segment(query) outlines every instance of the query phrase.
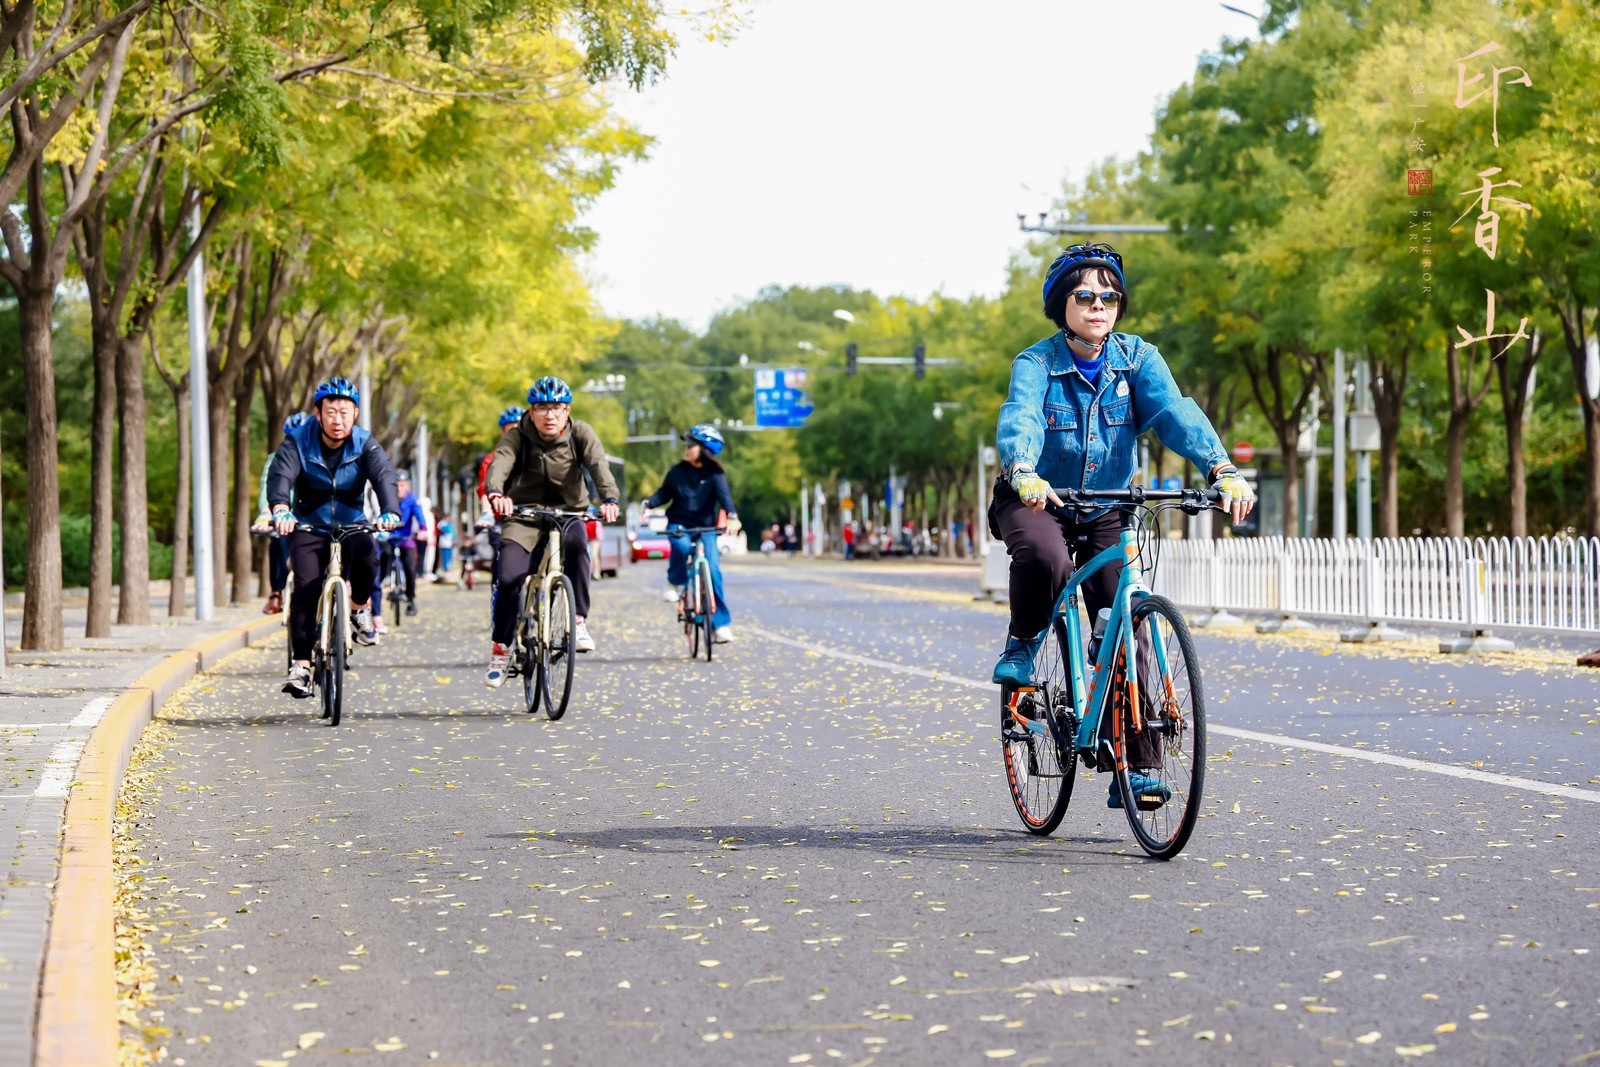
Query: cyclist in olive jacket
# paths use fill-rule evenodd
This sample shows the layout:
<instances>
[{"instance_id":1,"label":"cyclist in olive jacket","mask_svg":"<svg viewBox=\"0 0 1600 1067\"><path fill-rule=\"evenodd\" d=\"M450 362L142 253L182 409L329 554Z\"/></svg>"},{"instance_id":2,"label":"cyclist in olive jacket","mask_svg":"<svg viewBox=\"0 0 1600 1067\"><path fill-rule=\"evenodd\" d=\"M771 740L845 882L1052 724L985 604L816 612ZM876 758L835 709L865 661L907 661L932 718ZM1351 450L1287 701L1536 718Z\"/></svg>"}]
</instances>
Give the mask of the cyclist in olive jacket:
<instances>
[{"instance_id":1,"label":"cyclist in olive jacket","mask_svg":"<svg viewBox=\"0 0 1600 1067\"><path fill-rule=\"evenodd\" d=\"M563 380L548 375L535 382L527 394L528 409L514 427L505 431L493 454L485 476L485 495L494 514L504 520L498 565L494 578L492 645L486 684L495 689L505 683L522 582L530 575L548 532L535 522L515 518L512 513L517 506L580 508L590 502L585 471L598 490L600 516L609 523L617 519L619 493L599 438L590 424L570 418L572 391ZM584 523L569 523L561 533L562 569L572 583L575 616L574 643L578 652L592 651L595 646L585 624L590 608L590 563Z\"/></svg>"}]
</instances>

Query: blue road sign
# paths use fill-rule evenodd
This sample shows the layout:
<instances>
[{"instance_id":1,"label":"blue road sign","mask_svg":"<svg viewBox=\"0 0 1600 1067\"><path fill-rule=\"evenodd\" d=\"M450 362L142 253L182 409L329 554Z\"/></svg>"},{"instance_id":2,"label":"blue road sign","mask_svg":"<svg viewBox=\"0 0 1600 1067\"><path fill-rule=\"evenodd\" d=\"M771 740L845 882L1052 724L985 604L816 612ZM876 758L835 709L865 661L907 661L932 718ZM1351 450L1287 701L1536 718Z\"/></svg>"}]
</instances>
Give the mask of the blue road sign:
<instances>
[{"instance_id":1,"label":"blue road sign","mask_svg":"<svg viewBox=\"0 0 1600 1067\"><path fill-rule=\"evenodd\" d=\"M1179 490L1183 488L1183 480L1181 476L1170 476L1160 479L1159 487L1163 490Z\"/></svg>"},{"instance_id":2,"label":"blue road sign","mask_svg":"<svg viewBox=\"0 0 1600 1067\"><path fill-rule=\"evenodd\" d=\"M777 428L793 428L801 426L815 408L807 394L807 371L802 368L758 369L755 373L755 413L757 426Z\"/></svg>"}]
</instances>

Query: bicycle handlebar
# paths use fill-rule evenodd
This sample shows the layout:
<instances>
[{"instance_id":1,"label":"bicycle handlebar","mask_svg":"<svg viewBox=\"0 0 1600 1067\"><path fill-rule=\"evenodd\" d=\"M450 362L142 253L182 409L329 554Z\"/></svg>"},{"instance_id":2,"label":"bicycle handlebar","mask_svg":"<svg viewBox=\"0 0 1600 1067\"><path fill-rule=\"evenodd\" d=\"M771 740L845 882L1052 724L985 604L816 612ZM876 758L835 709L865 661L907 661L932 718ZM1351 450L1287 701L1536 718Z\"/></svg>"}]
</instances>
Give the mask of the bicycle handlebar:
<instances>
[{"instance_id":1,"label":"bicycle handlebar","mask_svg":"<svg viewBox=\"0 0 1600 1067\"><path fill-rule=\"evenodd\" d=\"M515 507L507 518L540 518L558 521L568 521L589 518L589 509L577 509L553 508L538 506L524 505Z\"/></svg>"},{"instance_id":2,"label":"bicycle handlebar","mask_svg":"<svg viewBox=\"0 0 1600 1067\"><path fill-rule=\"evenodd\" d=\"M307 522L296 520L296 529L340 539L358 532L376 532L376 527L369 521L365 520L350 524L324 524Z\"/></svg>"},{"instance_id":3,"label":"bicycle handlebar","mask_svg":"<svg viewBox=\"0 0 1600 1067\"><path fill-rule=\"evenodd\" d=\"M664 532L670 535L674 533L688 535L692 535L710 532L720 535L727 531L725 526L698 527L668 526Z\"/></svg>"},{"instance_id":4,"label":"bicycle handlebar","mask_svg":"<svg viewBox=\"0 0 1600 1067\"><path fill-rule=\"evenodd\" d=\"M1218 506L1224 494L1214 488L1167 490L1133 486L1125 489L1088 490L1052 487L1052 491L1061 499L1065 508L1075 511L1097 510L1107 506L1131 505L1138 506L1146 503L1168 501L1175 502L1182 510L1194 512ZM1047 504L1047 509L1054 513L1060 510L1056 505Z\"/></svg>"}]
</instances>

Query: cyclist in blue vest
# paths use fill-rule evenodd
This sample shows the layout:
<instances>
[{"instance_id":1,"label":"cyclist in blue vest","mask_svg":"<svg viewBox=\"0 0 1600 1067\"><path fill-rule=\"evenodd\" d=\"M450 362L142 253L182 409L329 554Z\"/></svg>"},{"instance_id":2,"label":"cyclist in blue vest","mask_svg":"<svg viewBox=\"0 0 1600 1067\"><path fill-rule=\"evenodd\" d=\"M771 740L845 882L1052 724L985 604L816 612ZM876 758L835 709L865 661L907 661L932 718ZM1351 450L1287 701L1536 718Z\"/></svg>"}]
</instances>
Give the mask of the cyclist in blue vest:
<instances>
[{"instance_id":1,"label":"cyclist in blue vest","mask_svg":"<svg viewBox=\"0 0 1600 1067\"><path fill-rule=\"evenodd\" d=\"M315 643L316 612L329 557L328 536L296 528L298 522L349 525L365 520L364 492L369 483L377 495L380 511L376 526L387 531L399 526L399 502L395 472L383 447L357 422L361 394L347 378L335 377L318 386L313 397L314 420L293 428L275 453L268 479L268 499L278 536L286 538L296 583L290 603L289 635L295 660L282 690L300 699L312 695L310 656ZM351 585L355 639L365 645L377 644L370 605L378 568L378 547L372 535L362 532L343 539L344 570Z\"/></svg>"},{"instance_id":2,"label":"cyclist in blue vest","mask_svg":"<svg viewBox=\"0 0 1600 1067\"><path fill-rule=\"evenodd\" d=\"M668 587L662 598L676 602L688 582L687 562L692 550L692 539L703 543L710 567L716 604L713 615L714 641L724 644L732 640L731 616L725 596L716 534L708 532L695 535L674 532L675 528L713 527L719 525L719 511L726 513L729 529L737 529L737 514L724 470L717 458L724 448L724 438L716 427L700 423L682 435L685 443L684 458L669 470L660 489L642 504L647 508L658 508L667 503L668 536L670 549L668 568Z\"/></svg>"},{"instance_id":3,"label":"cyclist in blue vest","mask_svg":"<svg viewBox=\"0 0 1600 1067\"><path fill-rule=\"evenodd\" d=\"M1001 466L989 512L990 529L1005 542L1010 558L1010 624L1005 647L992 673L995 684L1029 685L1042 631L1073 568L1120 540L1120 516L1108 510L1093 515L1058 517L1045 511L1046 503L1062 504L1051 488L1127 489L1135 473L1138 436L1152 430L1168 449L1189 459L1225 497L1223 507L1237 523L1252 509L1255 493L1230 462L1219 436L1200 407L1180 390L1158 349L1138 336L1112 331L1129 307L1122 257L1109 244L1087 244L1068 247L1051 264L1042 287L1043 311L1057 331L1020 353L1013 362L1008 394L1000 413L996 436ZM1123 568L1118 564L1102 568L1081 587L1090 620L1110 605ZM1171 795L1157 778L1135 773L1132 787L1141 795ZM1110 806L1122 806L1113 782Z\"/></svg>"}]
</instances>

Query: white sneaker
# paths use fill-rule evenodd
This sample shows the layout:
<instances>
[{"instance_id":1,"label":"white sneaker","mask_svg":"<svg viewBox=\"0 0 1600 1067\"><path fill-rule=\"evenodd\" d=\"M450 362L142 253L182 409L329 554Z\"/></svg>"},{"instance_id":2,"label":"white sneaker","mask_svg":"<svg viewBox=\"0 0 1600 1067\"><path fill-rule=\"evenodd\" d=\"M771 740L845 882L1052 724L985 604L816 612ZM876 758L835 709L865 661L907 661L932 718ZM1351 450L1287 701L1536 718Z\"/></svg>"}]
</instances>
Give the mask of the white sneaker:
<instances>
[{"instance_id":1,"label":"white sneaker","mask_svg":"<svg viewBox=\"0 0 1600 1067\"><path fill-rule=\"evenodd\" d=\"M713 641L717 644L725 644L731 642L733 638L733 634L731 626L727 626L715 627L713 634Z\"/></svg>"},{"instance_id":2,"label":"white sneaker","mask_svg":"<svg viewBox=\"0 0 1600 1067\"><path fill-rule=\"evenodd\" d=\"M676 602L683 596L683 587L673 585L669 585L662 593L662 599L667 602Z\"/></svg>"},{"instance_id":3,"label":"white sneaker","mask_svg":"<svg viewBox=\"0 0 1600 1067\"><path fill-rule=\"evenodd\" d=\"M508 676L509 650L506 646L499 643L493 643L491 656L485 680L486 687L497 688L503 686Z\"/></svg>"},{"instance_id":4,"label":"white sneaker","mask_svg":"<svg viewBox=\"0 0 1600 1067\"><path fill-rule=\"evenodd\" d=\"M584 618L577 618L573 632L576 651L581 653L594 651L596 646L589 632Z\"/></svg>"},{"instance_id":5,"label":"white sneaker","mask_svg":"<svg viewBox=\"0 0 1600 1067\"><path fill-rule=\"evenodd\" d=\"M297 663L288 669L287 678L281 690L298 699L303 699L311 696L313 691L312 676L309 666Z\"/></svg>"},{"instance_id":6,"label":"white sneaker","mask_svg":"<svg viewBox=\"0 0 1600 1067\"><path fill-rule=\"evenodd\" d=\"M379 642L379 636L375 626L374 618L370 607L363 607L355 610L352 614L352 620L354 627L354 639L357 644L368 646L376 646Z\"/></svg>"}]
</instances>

